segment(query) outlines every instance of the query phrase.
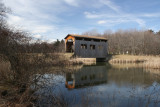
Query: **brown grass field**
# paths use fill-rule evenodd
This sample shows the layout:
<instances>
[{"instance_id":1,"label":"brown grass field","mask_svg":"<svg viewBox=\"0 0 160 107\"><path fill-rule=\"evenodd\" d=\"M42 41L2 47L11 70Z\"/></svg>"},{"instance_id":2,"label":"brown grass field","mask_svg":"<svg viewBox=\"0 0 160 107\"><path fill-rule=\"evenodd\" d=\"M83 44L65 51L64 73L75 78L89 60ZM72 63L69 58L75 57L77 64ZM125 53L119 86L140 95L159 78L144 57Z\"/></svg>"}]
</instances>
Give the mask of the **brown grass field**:
<instances>
[{"instance_id":1,"label":"brown grass field","mask_svg":"<svg viewBox=\"0 0 160 107\"><path fill-rule=\"evenodd\" d=\"M142 56L128 55L114 55L109 61L109 63L113 64L118 63L126 64L127 63L142 63L143 67L147 68L160 69L160 56Z\"/></svg>"}]
</instances>

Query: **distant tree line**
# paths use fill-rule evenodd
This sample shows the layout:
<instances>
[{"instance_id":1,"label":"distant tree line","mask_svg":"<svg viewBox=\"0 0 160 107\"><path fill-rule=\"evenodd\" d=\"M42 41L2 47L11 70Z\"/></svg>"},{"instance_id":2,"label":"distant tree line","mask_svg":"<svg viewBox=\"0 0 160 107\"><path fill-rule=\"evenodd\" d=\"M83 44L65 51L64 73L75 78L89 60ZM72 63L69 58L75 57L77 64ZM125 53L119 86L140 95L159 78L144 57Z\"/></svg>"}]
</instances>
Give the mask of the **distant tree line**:
<instances>
[{"instance_id":1,"label":"distant tree line","mask_svg":"<svg viewBox=\"0 0 160 107\"><path fill-rule=\"evenodd\" d=\"M60 52L60 53L64 52L65 48L64 50L65 46L63 38L60 42L57 38L57 41L53 42L54 43L41 42L41 40L38 40L34 43L29 44L27 48L26 48L29 54L30 53L49 53Z\"/></svg>"},{"instance_id":2,"label":"distant tree line","mask_svg":"<svg viewBox=\"0 0 160 107\"><path fill-rule=\"evenodd\" d=\"M108 52L111 54L124 54L141 55L159 55L160 53L160 31L155 33L153 30L119 30L115 32L109 31L111 30L107 30L102 34L98 33L94 30L90 30L92 31L89 31L82 34L97 36L102 36L108 38Z\"/></svg>"}]
</instances>

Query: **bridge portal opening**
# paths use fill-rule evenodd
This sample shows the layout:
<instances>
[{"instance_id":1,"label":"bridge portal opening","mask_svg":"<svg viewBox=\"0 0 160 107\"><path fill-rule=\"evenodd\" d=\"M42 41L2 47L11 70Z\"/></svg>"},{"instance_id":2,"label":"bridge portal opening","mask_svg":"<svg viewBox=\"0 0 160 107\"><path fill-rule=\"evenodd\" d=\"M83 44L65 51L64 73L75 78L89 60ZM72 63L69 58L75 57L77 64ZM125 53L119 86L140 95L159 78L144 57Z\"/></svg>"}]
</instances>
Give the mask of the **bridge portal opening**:
<instances>
[{"instance_id":1,"label":"bridge portal opening","mask_svg":"<svg viewBox=\"0 0 160 107\"><path fill-rule=\"evenodd\" d=\"M66 75L66 80L65 84L66 88L71 89L75 88L75 85L74 74L68 73Z\"/></svg>"},{"instance_id":2,"label":"bridge portal opening","mask_svg":"<svg viewBox=\"0 0 160 107\"><path fill-rule=\"evenodd\" d=\"M72 39L68 39L66 45L66 52L70 52L70 53L74 52L74 48L73 41Z\"/></svg>"}]
</instances>

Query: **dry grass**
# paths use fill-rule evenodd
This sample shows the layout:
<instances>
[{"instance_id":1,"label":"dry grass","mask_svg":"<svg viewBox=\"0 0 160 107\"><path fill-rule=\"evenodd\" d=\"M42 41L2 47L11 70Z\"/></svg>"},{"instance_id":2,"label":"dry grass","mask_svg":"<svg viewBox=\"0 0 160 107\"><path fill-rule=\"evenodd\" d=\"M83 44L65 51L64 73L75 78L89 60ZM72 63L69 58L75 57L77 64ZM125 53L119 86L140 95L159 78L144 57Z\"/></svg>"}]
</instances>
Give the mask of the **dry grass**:
<instances>
[{"instance_id":1,"label":"dry grass","mask_svg":"<svg viewBox=\"0 0 160 107\"><path fill-rule=\"evenodd\" d=\"M92 65L96 64L96 58L74 58L68 61L81 64L88 65Z\"/></svg>"},{"instance_id":2,"label":"dry grass","mask_svg":"<svg viewBox=\"0 0 160 107\"><path fill-rule=\"evenodd\" d=\"M39 63L43 63L42 62L46 64L46 66L50 66L51 64L51 66L55 65L55 66L59 65L57 66L61 65L65 66L72 65L79 65L83 64L83 61L79 60L77 60L71 56L73 56L73 53L44 53L46 54L40 53L27 53L29 54L22 55L22 58L20 59L27 61L27 63L29 62L30 64L34 64L32 63L36 61L34 60L38 60Z\"/></svg>"},{"instance_id":3,"label":"dry grass","mask_svg":"<svg viewBox=\"0 0 160 107\"><path fill-rule=\"evenodd\" d=\"M147 60L149 58L145 56L141 56L127 55L114 55L110 61L108 62L113 63L130 63L143 62Z\"/></svg>"},{"instance_id":4,"label":"dry grass","mask_svg":"<svg viewBox=\"0 0 160 107\"><path fill-rule=\"evenodd\" d=\"M79 65L83 64L88 65L96 64L96 58L85 58L73 57L73 53L57 53L58 56L59 54L59 60L67 63L64 64L69 65Z\"/></svg>"},{"instance_id":5,"label":"dry grass","mask_svg":"<svg viewBox=\"0 0 160 107\"><path fill-rule=\"evenodd\" d=\"M141 63L138 64L134 63L127 63L123 64L119 63L116 63L112 64L113 69L114 68L121 69L128 68L126 69L131 68L139 68L143 67L143 64Z\"/></svg>"},{"instance_id":6,"label":"dry grass","mask_svg":"<svg viewBox=\"0 0 160 107\"><path fill-rule=\"evenodd\" d=\"M12 73L14 72L11 72L10 67L10 63L9 62L1 61L0 62L0 80L5 80L9 82L12 78ZM2 82L4 81L0 81L0 85Z\"/></svg>"},{"instance_id":7,"label":"dry grass","mask_svg":"<svg viewBox=\"0 0 160 107\"><path fill-rule=\"evenodd\" d=\"M30 63L34 62L34 59L37 59L37 56L39 60L44 62L48 65L62 65L66 66L71 65L83 65L81 64L89 65L96 64L96 58L85 58L73 57L73 53L48 53L44 55L45 54L40 54L36 53L38 54L34 53L35 54L30 53L30 54L25 55L30 58L27 58ZM41 60L42 59L44 60Z\"/></svg>"},{"instance_id":8,"label":"dry grass","mask_svg":"<svg viewBox=\"0 0 160 107\"><path fill-rule=\"evenodd\" d=\"M142 56L128 55L114 55L109 62L109 63L113 64L118 63L124 63L122 64L127 63L142 63L143 67L148 68L160 69L160 56Z\"/></svg>"},{"instance_id":9,"label":"dry grass","mask_svg":"<svg viewBox=\"0 0 160 107\"><path fill-rule=\"evenodd\" d=\"M5 70L6 72L6 70L9 71L10 69L10 63L8 62L0 61L0 70L1 72Z\"/></svg>"},{"instance_id":10,"label":"dry grass","mask_svg":"<svg viewBox=\"0 0 160 107\"><path fill-rule=\"evenodd\" d=\"M144 62L143 66L147 68L160 69L160 57L153 57L149 59L145 62Z\"/></svg>"}]
</instances>

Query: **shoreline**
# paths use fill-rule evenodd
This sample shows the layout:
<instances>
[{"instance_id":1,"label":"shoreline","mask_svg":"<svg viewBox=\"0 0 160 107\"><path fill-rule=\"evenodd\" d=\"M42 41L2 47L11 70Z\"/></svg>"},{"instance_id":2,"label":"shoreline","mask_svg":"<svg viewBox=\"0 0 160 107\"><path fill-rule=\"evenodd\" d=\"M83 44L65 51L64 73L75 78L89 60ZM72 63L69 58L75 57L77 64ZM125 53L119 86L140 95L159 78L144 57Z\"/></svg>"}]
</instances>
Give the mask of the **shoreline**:
<instances>
[{"instance_id":1,"label":"shoreline","mask_svg":"<svg viewBox=\"0 0 160 107\"><path fill-rule=\"evenodd\" d=\"M118 64L116 63L124 64L128 64L128 63L132 64L137 63L141 63L144 68L147 68L160 69L160 56L144 56L140 55L142 56L134 55L112 55L112 57L107 61L111 64Z\"/></svg>"}]
</instances>

